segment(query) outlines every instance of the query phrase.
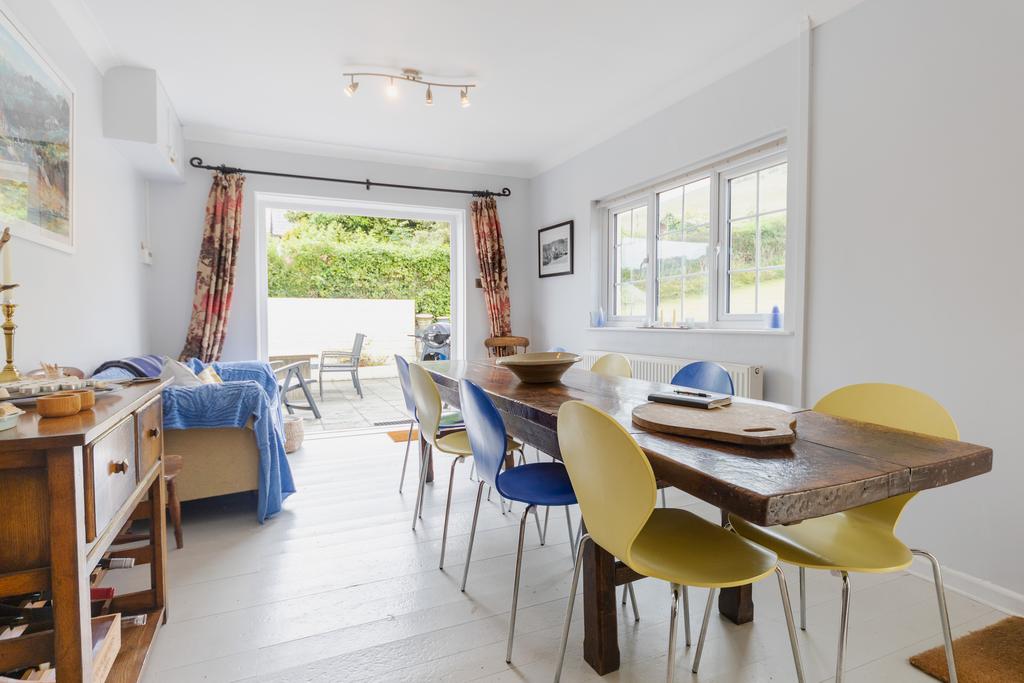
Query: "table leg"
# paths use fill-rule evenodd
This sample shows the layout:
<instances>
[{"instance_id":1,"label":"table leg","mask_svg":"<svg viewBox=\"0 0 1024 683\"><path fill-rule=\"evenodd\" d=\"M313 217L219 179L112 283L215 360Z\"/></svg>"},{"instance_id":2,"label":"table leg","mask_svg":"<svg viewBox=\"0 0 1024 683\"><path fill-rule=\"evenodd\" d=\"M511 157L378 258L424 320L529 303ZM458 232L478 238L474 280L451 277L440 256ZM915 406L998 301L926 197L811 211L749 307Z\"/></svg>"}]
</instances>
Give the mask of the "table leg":
<instances>
[{"instance_id":1,"label":"table leg","mask_svg":"<svg viewBox=\"0 0 1024 683\"><path fill-rule=\"evenodd\" d=\"M615 558L591 540L585 544L583 562L584 596L584 660L601 676L618 669L620 664L617 637L617 613L615 585Z\"/></svg>"},{"instance_id":2,"label":"table leg","mask_svg":"<svg viewBox=\"0 0 1024 683\"><path fill-rule=\"evenodd\" d=\"M753 621L754 615L754 606L752 598L752 585L749 584L732 588L727 588L720 590L718 604L720 613L734 623L741 624ZM723 510L721 514L722 525L726 526L728 522L728 513Z\"/></svg>"}]
</instances>

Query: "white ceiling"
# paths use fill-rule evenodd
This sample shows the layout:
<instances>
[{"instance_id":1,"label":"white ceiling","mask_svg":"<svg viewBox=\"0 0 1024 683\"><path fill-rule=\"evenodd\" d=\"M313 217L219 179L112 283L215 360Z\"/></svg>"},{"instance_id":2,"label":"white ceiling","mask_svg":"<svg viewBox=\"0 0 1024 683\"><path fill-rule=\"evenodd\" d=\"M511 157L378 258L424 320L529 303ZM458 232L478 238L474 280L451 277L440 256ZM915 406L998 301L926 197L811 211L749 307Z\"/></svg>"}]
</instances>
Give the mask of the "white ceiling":
<instances>
[{"instance_id":1,"label":"white ceiling","mask_svg":"<svg viewBox=\"0 0 1024 683\"><path fill-rule=\"evenodd\" d=\"M576 154L795 37L802 16L818 24L847 9L859 0L518 0L513 2L444 0L376 0L372 2L316 0L52 0L102 70L117 63L156 68L191 138L363 158L376 158L529 177ZM382 83L364 82L354 99L344 96L341 72L350 63L417 68L431 74L473 76L479 81L469 108L460 108L454 91L435 91L435 107L425 107L421 88L403 88L398 100L385 99Z\"/></svg>"}]
</instances>

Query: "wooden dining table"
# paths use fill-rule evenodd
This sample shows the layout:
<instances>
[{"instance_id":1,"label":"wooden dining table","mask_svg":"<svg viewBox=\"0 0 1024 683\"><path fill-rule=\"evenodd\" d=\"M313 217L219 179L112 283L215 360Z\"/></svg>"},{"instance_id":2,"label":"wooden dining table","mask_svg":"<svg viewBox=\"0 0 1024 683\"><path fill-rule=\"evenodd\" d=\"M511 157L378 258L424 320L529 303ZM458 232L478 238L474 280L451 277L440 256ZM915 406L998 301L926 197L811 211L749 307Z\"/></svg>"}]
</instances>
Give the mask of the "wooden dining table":
<instances>
[{"instance_id":1,"label":"wooden dining table","mask_svg":"<svg viewBox=\"0 0 1024 683\"><path fill-rule=\"evenodd\" d=\"M634 379L607 377L580 369L570 369L557 384L529 384L520 382L510 371L490 361L439 361L422 363L434 379L445 403L459 406L458 382L466 378L483 388L494 401L511 435L558 459L557 414L563 402L580 399L610 414L632 434L648 457L660 485L674 486L720 509L724 518L731 512L761 526L792 524L903 494L948 485L992 470L992 450L986 447L839 418L801 408L741 398L735 400L780 408L796 417L796 440L793 445L759 448L652 432L632 424L632 411L654 392L670 389L669 385ZM642 578L593 542L584 548L584 658L601 676L619 668L615 587ZM719 611L737 624L753 620L754 612L750 586L720 591Z\"/></svg>"}]
</instances>

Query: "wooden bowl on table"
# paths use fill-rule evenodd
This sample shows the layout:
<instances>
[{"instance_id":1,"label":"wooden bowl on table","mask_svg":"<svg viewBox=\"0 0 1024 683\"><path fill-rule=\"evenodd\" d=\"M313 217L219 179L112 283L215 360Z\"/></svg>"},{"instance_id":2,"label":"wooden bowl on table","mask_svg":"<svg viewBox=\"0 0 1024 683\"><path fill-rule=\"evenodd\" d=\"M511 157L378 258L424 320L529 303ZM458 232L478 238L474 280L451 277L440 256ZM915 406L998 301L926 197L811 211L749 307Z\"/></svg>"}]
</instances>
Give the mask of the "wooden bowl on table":
<instances>
[{"instance_id":1,"label":"wooden bowl on table","mask_svg":"<svg viewBox=\"0 0 1024 683\"><path fill-rule=\"evenodd\" d=\"M564 352L530 352L500 358L496 360L497 365L506 367L514 373L522 383L554 383L559 382L563 374L574 364L580 361L582 357L576 354Z\"/></svg>"},{"instance_id":2,"label":"wooden bowl on table","mask_svg":"<svg viewBox=\"0 0 1024 683\"><path fill-rule=\"evenodd\" d=\"M37 412L42 417L64 417L77 414L82 408L82 404L81 397L77 394L69 392L61 392L53 394L39 397L36 401Z\"/></svg>"},{"instance_id":3,"label":"wooden bowl on table","mask_svg":"<svg viewBox=\"0 0 1024 683\"><path fill-rule=\"evenodd\" d=\"M93 389L86 388L82 389L76 389L69 392L79 396L81 403L81 409L84 410L90 409L94 407L96 402L95 393Z\"/></svg>"}]
</instances>

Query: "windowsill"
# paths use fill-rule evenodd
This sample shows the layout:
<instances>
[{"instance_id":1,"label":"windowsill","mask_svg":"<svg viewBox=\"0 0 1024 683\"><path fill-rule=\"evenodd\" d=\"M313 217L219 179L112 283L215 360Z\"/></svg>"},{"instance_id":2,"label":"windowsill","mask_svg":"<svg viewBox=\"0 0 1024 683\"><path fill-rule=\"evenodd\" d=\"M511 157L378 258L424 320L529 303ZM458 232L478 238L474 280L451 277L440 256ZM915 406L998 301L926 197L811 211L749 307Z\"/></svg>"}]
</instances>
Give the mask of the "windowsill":
<instances>
[{"instance_id":1,"label":"windowsill","mask_svg":"<svg viewBox=\"0 0 1024 683\"><path fill-rule=\"evenodd\" d=\"M708 334L743 335L792 336L794 331L782 329L716 328L676 328L666 327L662 328L629 326L606 326L604 327L588 327L586 331L600 331L658 333L685 333Z\"/></svg>"}]
</instances>

